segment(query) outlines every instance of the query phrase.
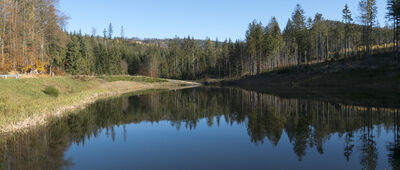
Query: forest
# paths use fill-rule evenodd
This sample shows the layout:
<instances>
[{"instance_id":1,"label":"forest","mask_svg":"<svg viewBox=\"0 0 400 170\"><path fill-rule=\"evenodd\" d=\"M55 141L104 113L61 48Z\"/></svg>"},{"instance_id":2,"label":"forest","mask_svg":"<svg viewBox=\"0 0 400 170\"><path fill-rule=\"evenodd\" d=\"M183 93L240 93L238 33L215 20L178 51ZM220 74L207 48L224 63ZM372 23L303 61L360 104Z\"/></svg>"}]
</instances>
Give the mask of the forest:
<instances>
[{"instance_id":1,"label":"forest","mask_svg":"<svg viewBox=\"0 0 400 170\"><path fill-rule=\"evenodd\" d=\"M296 67L300 70L301 66L355 56L366 56L386 50L398 51L398 27L400 23L400 0L387 0L387 17L392 25L380 26L376 18L377 13L376 0L360 0L359 5L359 14L354 16L347 3L338 15L342 15L342 21L336 21L330 20L318 13L311 17L307 17L300 4L296 6L285 27L281 27L273 16L267 24L255 20L250 23L246 32L244 40L226 40L222 41L209 39L203 40L196 40L192 37L142 41L124 37L124 28L120 30L120 35L116 34L111 23L99 36L95 29L91 35L83 34L79 31L75 32L68 32L64 29L69 18L56 8L58 4L57 0L2 0L0 6L0 73L6 74L10 72L29 73L54 73L58 75L70 74L75 75L120 75L125 74L178 79L192 80L197 79L238 77L246 75L254 75L287 67Z\"/></svg>"}]
</instances>

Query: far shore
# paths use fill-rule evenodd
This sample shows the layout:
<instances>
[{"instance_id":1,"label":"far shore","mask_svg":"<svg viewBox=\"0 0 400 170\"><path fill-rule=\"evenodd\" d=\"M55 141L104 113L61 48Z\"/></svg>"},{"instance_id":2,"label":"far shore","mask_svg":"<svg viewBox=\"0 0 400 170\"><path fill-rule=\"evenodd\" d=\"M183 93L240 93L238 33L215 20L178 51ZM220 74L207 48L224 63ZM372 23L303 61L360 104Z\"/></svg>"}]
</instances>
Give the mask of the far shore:
<instances>
[{"instance_id":1,"label":"far shore","mask_svg":"<svg viewBox=\"0 0 400 170\"><path fill-rule=\"evenodd\" d=\"M398 57L389 53L379 53L367 57L359 56L355 56L351 58L341 59L314 64L304 65L299 68L295 66L267 72L258 75L241 77L236 79L218 80L219 79L201 82L202 84L210 86L224 86L239 87L248 90L252 90L285 97L290 98L324 98L354 105L358 105L382 107L398 107L400 103L400 64Z\"/></svg>"}]
</instances>

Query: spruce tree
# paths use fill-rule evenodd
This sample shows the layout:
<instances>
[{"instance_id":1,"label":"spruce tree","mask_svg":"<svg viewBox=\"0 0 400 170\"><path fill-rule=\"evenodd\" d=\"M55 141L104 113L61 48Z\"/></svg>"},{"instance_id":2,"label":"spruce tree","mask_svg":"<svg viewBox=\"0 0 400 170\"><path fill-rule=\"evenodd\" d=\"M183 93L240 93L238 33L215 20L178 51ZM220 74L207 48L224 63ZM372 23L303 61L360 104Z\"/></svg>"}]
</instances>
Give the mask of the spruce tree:
<instances>
[{"instance_id":1,"label":"spruce tree","mask_svg":"<svg viewBox=\"0 0 400 170\"><path fill-rule=\"evenodd\" d=\"M66 63L65 65L66 71L70 73L75 75L77 74L81 74L81 61L82 57L79 39L78 38L76 35L72 35L71 38L71 39L67 46L66 59Z\"/></svg>"},{"instance_id":2,"label":"spruce tree","mask_svg":"<svg viewBox=\"0 0 400 170\"><path fill-rule=\"evenodd\" d=\"M275 17L273 17L268 25L265 30L266 30L265 33L266 39L265 37L267 49L266 52L269 57L271 63L268 63L269 67L273 67L278 65L280 59L280 55L284 42L282 37L281 30L277 21Z\"/></svg>"},{"instance_id":3,"label":"spruce tree","mask_svg":"<svg viewBox=\"0 0 400 170\"><path fill-rule=\"evenodd\" d=\"M112 39L113 33L113 26L111 22L108 27L108 38L111 39Z\"/></svg>"},{"instance_id":4,"label":"spruce tree","mask_svg":"<svg viewBox=\"0 0 400 170\"><path fill-rule=\"evenodd\" d=\"M350 48L350 43L352 28L352 22L353 20L351 12L347 4L346 3L345 7L342 12L343 12L343 20L345 24L345 56L347 57L349 56L348 52Z\"/></svg>"},{"instance_id":5,"label":"spruce tree","mask_svg":"<svg viewBox=\"0 0 400 170\"><path fill-rule=\"evenodd\" d=\"M398 29L400 25L400 0L388 0L387 3L387 10L388 8L387 18L393 22L393 41L394 47L393 49L396 54L396 56L399 50L398 48L399 46L399 29Z\"/></svg>"},{"instance_id":6,"label":"spruce tree","mask_svg":"<svg viewBox=\"0 0 400 170\"><path fill-rule=\"evenodd\" d=\"M306 44L305 39L306 41L306 35L305 35L307 31L305 23L305 20L304 11L298 3L297 5L294 12L293 11L292 19L294 28L295 40L296 38L297 51L296 56L297 54L297 61L298 69L300 69L300 65L302 62L306 48Z\"/></svg>"},{"instance_id":7,"label":"spruce tree","mask_svg":"<svg viewBox=\"0 0 400 170\"><path fill-rule=\"evenodd\" d=\"M377 11L376 0L361 0L359 4L361 12L361 21L364 27L363 28L363 45L367 46L366 47L366 54L369 55L370 55L371 51L370 53L371 41L372 41L371 37L373 26L375 25L376 21Z\"/></svg>"}]
</instances>

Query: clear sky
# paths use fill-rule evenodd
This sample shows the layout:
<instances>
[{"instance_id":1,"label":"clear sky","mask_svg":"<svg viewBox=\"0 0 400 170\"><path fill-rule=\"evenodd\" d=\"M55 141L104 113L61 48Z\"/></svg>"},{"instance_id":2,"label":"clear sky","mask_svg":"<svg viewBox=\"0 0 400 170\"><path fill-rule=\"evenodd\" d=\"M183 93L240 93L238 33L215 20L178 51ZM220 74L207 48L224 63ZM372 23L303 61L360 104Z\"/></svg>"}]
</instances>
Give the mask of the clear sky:
<instances>
[{"instance_id":1,"label":"clear sky","mask_svg":"<svg viewBox=\"0 0 400 170\"><path fill-rule=\"evenodd\" d=\"M276 16L281 27L283 29L297 4L301 4L307 17L313 17L317 12L322 13L325 18L333 20L342 20L342 11L346 2L348 3L353 14L353 18L357 21L359 16L358 0L60 0L60 4L59 9L71 18L68 22L67 31L80 30L84 33L92 34L92 28L97 28L97 34L101 35L103 30L111 22L114 27L114 34L120 36L120 29L123 24L125 32L125 37L152 38L172 38L176 36L182 37L190 35L198 39L203 39L207 38L223 40L229 38L233 40L240 39L244 39L248 24L255 19L261 21L265 24L268 23L272 16ZM386 11L386 0L377 0L378 6L378 17L380 25L383 26L387 23L385 17Z\"/></svg>"}]
</instances>

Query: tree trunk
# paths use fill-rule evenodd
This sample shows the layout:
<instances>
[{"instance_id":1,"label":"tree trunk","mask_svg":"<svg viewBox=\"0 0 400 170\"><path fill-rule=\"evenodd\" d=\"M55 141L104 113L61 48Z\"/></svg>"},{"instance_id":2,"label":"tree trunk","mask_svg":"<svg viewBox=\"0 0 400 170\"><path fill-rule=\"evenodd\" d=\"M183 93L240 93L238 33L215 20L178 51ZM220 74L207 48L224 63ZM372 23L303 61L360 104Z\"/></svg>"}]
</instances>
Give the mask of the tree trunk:
<instances>
[{"instance_id":1,"label":"tree trunk","mask_svg":"<svg viewBox=\"0 0 400 170\"><path fill-rule=\"evenodd\" d=\"M318 50L318 39L319 38L315 37L315 51L316 49L315 55L318 61L319 64Z\"/></svg>"},{"instance_id":2,"label":"tree trunk","mask_svg":"<svg viewBox=\"0 0 400 170\"><path fill-rule=\"evenodd\" d=\"M370 48L370 31L371 33L370 28L371 26L372 28L372 22L370 27L370 24L369 27L368 25L366 36L367 36L366 41L366 47L367 55L368 57L371 53Z\"/></svg>"},{"instance_id":3,"label":"tree trunk","mask_svg":"<svg viewBox=\"0 0 400 170\"><path fill-rule=\"evenodd\" d=\"M6 28L6 15L5 10L6 12L5 4L5 0L3 0L3 6L2 13L3 25L1 37L0 36L1 42L0 41L1 45L1 55L2 59L1 64L1 68L4 68L5 61L4 50L4 45L5 41L4 40Z\"/></svg>"},{"instance_id":4,"label":"tree trunk","mask_svg":"<svg viewBox=\"0 0 400 170\"><path fill-rule=\"evenodd\" d=\"M296 56L297 60L297 68L299 72L300 70L300 50L298 48L300 47L297 47L296 52L297 58Z\"/></svg>"},{"instance_id":5,"label":"tree trunk","mask_svg":"<svg viewBox=\"0 0 400 170\"><path fill-rule=\"evenodd\" d=\"M326 60L330 59L329 58L329 33L327 33L327 37L326 48Z\"/></svg>"}]
</instances>

